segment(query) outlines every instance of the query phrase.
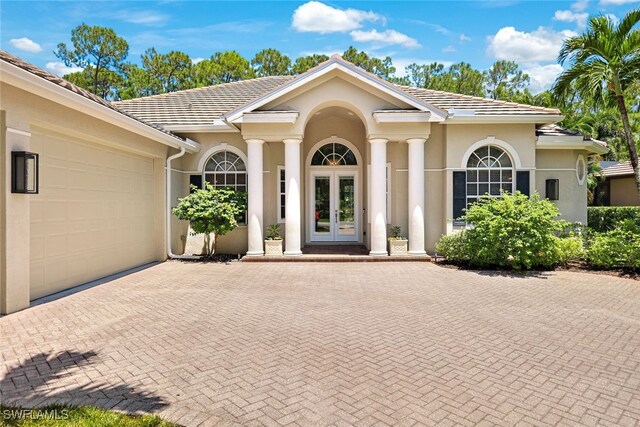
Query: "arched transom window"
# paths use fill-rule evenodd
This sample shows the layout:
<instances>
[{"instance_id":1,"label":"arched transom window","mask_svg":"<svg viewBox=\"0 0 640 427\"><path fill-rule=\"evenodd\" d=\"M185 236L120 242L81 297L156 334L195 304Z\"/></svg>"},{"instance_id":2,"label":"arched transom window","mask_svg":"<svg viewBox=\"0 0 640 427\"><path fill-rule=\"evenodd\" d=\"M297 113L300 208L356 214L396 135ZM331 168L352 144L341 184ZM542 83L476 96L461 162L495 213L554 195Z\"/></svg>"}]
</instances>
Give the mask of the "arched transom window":
<instances>
[{"instance_id":1,"label":"arched transom window","mask_svg":"<svg viewBox=\"0 0 640 427\"><path fill-rule=\"evenodd\" d=\"M312 158L311 163L312 166L346 166L357 165L357 161L356 157L350 148L345 145L338 143L333 143L333 142L324 145L318 149Z\"/></svg>"},{"instance_id":2,"label":"arched transom window","mask_svg":"<svg viewBox=\"0 0 640 427\"><path fill-rule=\"evenodd\" d=\"M477 149L473 152L468 160L466 177L467 187L467 206L471 203L475 202L479 196L485 195L494 196L500 196L501 190L513 192L513 165L510 157L504 150L494 145L488 145Z\"/></svg>"},{"instance_id":3,"label":"arched transom window","mask_svg":"<svg viewBox=\"0 0 640 427\"><path fill-rule=\"evenodd\" d=\"M230 151L225 150L214 153L205 165L204 176L205 180L217 188L228 188L242 192L246 192L247 188L246 184L247 180L246 166L243 160L236 154Z\"/></svg>"}]
</instances>

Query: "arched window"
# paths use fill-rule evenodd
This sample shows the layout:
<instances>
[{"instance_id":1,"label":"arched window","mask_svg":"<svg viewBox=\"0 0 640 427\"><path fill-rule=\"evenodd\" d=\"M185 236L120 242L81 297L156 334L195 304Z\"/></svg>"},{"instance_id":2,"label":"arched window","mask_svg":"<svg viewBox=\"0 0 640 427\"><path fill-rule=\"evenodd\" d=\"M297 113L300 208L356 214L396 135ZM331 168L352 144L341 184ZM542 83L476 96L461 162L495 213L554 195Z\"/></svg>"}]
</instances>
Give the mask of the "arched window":
<instances>
[{"instance_id":1,"label":"arched window","mask_svg":"<svg viewBox=\"0 0 640 427\"><path fill-rule=\"evenodd\" d=\"M501 148L494 145L488 145L479 148L472 153L467 162L467 168L466 179L467 189L466 193L467 199L467 206L471 203L475 202L479 196L488 195L493 197L500 196L502 190L509 192L513 192L513 166L510 156Z\"/></svg>"},{"instance_id":2,"label":"arched window","mask_svg":"<svg viewBox=\"0 0 640 427\"><path fill-rule=\"evenodd\" d=\"M224 150L216 152L212 155L205 165L204 176L205 181L210 183L217 188L228 188L242 192L246 192L247 188L246 184L247 180L246 166L243 160L236 154L230 151Z\"/></svg>"},{"instance_id":3,"label":"arched window","mask_svg":"<svg viewBox=\"0 0 640 427\"><path fill-rule=\"evenodd\" d=\"M240 192L247 192L247 178L246 165L240 156L232 151L222 150L213 154L205 164L204 171L204 180L210 183L216 188L228 188ZM246 224L246 212L244 212L236 219L239 224Z\"/></svg>"},{"instance_id":4,"label":"arched window","mask_svg":"<svg viewBox=\"0 0 640 427\"><path fill-rule=\"evenodd\" d=\"M333 142L324 145L318 149L311 159L311 166L348 166L357 165L357 158L348 146L338 143Z\"/></svg>"}]
</instances>

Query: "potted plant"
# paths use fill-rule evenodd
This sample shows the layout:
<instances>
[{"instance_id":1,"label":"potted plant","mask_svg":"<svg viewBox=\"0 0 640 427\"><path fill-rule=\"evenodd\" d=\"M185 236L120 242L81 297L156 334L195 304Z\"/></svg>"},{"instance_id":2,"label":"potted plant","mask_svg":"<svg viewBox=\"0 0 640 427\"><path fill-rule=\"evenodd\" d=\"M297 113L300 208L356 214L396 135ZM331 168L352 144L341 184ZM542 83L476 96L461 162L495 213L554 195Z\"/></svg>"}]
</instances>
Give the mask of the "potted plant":
<instances>
[{"instance_id":1,"label":"potted plant","mask_svg":"<svg viewBox=\"0 0 640 427\"><path fill-rule=\"evenodd\" d=\"M401 256L408 255L408 241L405 237L401 236L402 230L400 226L392 226L390 232L391 236L388 238L390 251L390 256Z\"/></svg>"},{"instance_id":2,"label":"potted plant","mask_svg":"<svg viewBox=\"0 0 640 427\"><path fill-rule=\"evenodd\" d=\"M282 242L282 238L280 234L280 224L272 224L267 227L267 234L265 242L265 255L270 256L283 256Z\"/></svg>"}]
</instances>

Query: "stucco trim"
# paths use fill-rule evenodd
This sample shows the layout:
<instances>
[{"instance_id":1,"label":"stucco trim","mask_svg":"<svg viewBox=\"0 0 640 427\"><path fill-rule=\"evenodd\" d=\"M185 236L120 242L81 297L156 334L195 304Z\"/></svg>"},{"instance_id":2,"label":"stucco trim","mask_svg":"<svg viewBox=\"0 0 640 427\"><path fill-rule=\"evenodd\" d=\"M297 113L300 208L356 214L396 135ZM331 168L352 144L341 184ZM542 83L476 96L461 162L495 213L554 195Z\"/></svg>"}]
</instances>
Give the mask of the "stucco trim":
<instances>
[{"instance_id":1,"label":"stucco trim","mask_svg":"<svg viewBox=\"0 0 640 427\"><path fill-rule=\"evenodd\" d=\"M503 149L511 158L513 162L516 169L522 169L522 163L520 158L515 148L505 141L498 139L493 136L489 136L482 140L476 142L471 145L466 151L462 158L461 163L460 169L466 170L468 160L474 151L483 146L488 145L494 145L499 147Z\"/></svg>"},{"instance_id":2,"label":"stucco trim","mask_svg":"<svg viewBox=\"0 0 640 427\"><path fill-rule=\"evenodd\" d=\"M223 142L210 148L202 154L198 162L198 169L197 173L204 174L204 169L207 161L216 153L220 151L228 151L233 153L239 156L243 160L245 167L248 163L248 157L243 151L236 147L227 143Z\"/></svg>"}]
</instances>

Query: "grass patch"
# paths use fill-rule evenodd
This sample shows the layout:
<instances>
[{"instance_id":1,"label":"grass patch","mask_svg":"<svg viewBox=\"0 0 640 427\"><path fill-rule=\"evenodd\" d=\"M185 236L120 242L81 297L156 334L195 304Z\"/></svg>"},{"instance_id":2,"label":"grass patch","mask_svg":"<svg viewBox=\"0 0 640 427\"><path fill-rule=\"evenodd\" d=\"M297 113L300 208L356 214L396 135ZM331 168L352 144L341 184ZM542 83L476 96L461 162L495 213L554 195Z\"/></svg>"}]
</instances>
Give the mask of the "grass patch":
<instances>
[{"instance_id":1,"label":"grass patch","mask_svg":"<svg viewBox=\"0 0 640 427\"><path fill-rule=\"evenodd\" d=\"M179 425L162 420L160 417L153 415L135 416L102 409L90 406L80 407L53 405L35 409L25 409L0 405L0 425L14 427L58 427L62 426L85 427L176 427Z\"/></svg>"}]
</instances>

